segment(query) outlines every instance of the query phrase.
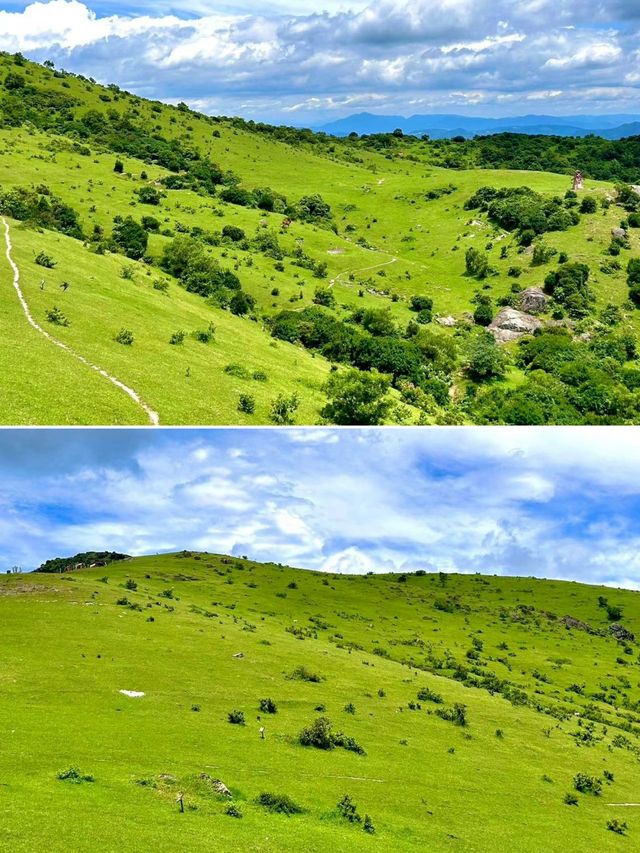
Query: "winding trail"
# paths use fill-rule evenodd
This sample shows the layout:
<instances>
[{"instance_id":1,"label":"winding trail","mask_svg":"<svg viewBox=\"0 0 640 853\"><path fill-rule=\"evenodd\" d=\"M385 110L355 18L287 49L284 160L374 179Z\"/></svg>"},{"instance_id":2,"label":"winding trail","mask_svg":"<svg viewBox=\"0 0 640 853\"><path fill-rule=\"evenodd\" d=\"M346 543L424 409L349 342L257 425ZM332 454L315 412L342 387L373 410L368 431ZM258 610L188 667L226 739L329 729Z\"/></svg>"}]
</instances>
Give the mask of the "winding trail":
<instances>
[{"instance_id":1,"label":"winding trail","mask_svg":"<svg viewBox=\"0 0 640 853\"><path fill-rule=\"evenodd\" d=\"M348 276L354 274L366 272L388 266L398 262L398 258L394 257L390 260L379 264L358 269L353 269L347 270L339 274L330 281L329 287L333 287L335 283L339 282L344 276Z\"/></svg>"},{"instance_id":2,"label":"winding trail","mask_svg":"<svg viewBox=\"0 0 640 853\"><path fill-rule=\"evenodd\" d=\"M6 257L13 271L13 285L28 323L39 333L53 344L71 355L85 365L98 373L129 396L146 414L151 424L157 426L161 423L158 413L148 406L135 391L100 367L93 363L64 343L55 338L39 325L33 317L20 286L20 271L11 254L12 246L9 224L6 219L2 217L5 230L6 252Z\"/></svg>"}]
</instances>

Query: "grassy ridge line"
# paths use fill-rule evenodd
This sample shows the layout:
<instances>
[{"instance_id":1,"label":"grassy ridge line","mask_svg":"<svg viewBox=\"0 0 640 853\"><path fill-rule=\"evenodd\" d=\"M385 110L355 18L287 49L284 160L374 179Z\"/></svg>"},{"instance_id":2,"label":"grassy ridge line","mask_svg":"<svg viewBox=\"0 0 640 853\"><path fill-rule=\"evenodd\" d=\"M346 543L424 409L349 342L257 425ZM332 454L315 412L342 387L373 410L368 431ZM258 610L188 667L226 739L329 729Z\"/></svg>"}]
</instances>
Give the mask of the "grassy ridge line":
<instances>
[{"instance_id":1,"label":"grassy ridge line","mask_svg":"<svg viewBox=\"0 0 640 853\"><path fill-rule=\"evenodd\" d=\"M548 701L582 711L590 699L565 690L575 680L584 680L590 692L602 678L613 683L638 667L633 657L618 665L615 641L566 629L541 617L542 611L569 612L603 630L608 625L596 598L601 593L624 609L624 624L633 629L640 625L637 593L528 579L449 576L444 587L438 576L369 578L327 575L205 554L138 558L124 564L70 574L0 577L0 615L4 634L0 714L12 748L0 755L1 830L19 852L42 843L49 849L103 850L179 849L315 850L484 851L497 844L517 851L565 851L567 835L582 849L617 850L632 843L640 827L633 811L625 810L629 839L620 839L605 828L614 812L608 802L632 802L638 761L630 751L609 746L618 729L597 726L593 745L579 744L572 733L581 729L577 716L559 720L458 682L449 673L435 674L418 669L427 650L463 659L472 637L483 638L482 662L488 669L507 672L497 657L511 661L511 678ZM367 756L302 748L294 741L320 702L335 725L364 745ZM424 685L443 696L445 708L458 701L468 706L469 727L463 730L429 712L439 707L424 701L420 711L408 707ZM562 803L577 771L601 776L605 768L615 776L599 798L580 794L578 808ZM288 794L308 812L291 818L266 813L253 801L263 791ZM373 820L377 833L371 837L339 818L334 807L346 792ZM198 780L201 772L223 779L245 817L238 821L224 815L225 805ZM94 784L72 785L55 780L55 773L73 763L97 778ZM326 678L316 685L286 678L300 664ZM269 696L277 702L277 715L259 714L258 699ZM174 796L179 789L197 810L178 814ZM433 607L441 597L456 598L460 607L449 613ZM235 708L245 711L246 726L230 726L226 715ZM121 689L144 691L143 700L121 697ZM141 610L115 605L123 596ZM636 684L621 691L637 701ZM258 726L266 725L267 740L260 741ZM394 658L414 656L413 667ZM124 589L127 578L135 581L137 589ZM25 628L37 641L25 644ZM517 606L535 607L533 617ZM386 648L389 658L371 652ZM533 679L536 670L550 681ZM353 702L356 714L342 710Z\"/></svg>"}]
</instances>

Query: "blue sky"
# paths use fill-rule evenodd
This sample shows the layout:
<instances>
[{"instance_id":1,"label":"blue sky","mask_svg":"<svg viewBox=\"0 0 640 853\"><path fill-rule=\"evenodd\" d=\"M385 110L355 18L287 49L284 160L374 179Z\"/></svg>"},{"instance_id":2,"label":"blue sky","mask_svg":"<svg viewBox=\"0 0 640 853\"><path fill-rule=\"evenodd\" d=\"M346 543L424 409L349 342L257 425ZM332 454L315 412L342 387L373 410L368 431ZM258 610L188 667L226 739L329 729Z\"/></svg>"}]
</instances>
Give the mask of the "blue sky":
<instances>
[{"instance_id":1,"label":"blue sky","mask_svg":"<svg viewBox=\"0 0 640 853\"><path fill-rule=\"evenodd\" d=\"M16 564L31 570L46 558L91 549L113 549L135 554L191 548L242 555L309 568L350 572L414 570L418 569L543 576L640 589L640 432L632 429L516 429L430 430L3 430L0 439L0 572Z\"/></svg>"},{"instance_id":2,"label":"blue sky","mask_svg":"<svg viewBox=\"0 0 640 853\"><path fill-rule=\"evenodd\" d=\"M359 111L408 114L438 112L489 115L640 112L640 3L636 0L344 0L207 0L143 0L122 3L99 0L50 0L43 2L5 1L0 3L0 49L22 52L105 82L114 82L138 94L174 102L182 100L204 111L295 124L317 124Z\"/></svg>"}]
</instances>

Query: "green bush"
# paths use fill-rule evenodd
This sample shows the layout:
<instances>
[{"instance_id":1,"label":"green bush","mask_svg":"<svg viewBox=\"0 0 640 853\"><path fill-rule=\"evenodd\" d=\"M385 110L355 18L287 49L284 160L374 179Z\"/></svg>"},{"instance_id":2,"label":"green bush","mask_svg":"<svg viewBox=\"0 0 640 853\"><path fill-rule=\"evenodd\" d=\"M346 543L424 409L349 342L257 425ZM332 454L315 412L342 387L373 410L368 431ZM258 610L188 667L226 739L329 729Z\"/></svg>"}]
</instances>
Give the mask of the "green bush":
<instances>
[{"instance_id":1,"label":"green bush","mask_svg":"<svg viewBox=\"0 0 640 853\"><path fill-rule=\"evenodd\" d=\"M115 335L114 340L121 345L130 346L134 343L134 336L132 331L127 329L123 328Z\"/></svg>"},{"instance_id":2,"label":"green bush","mask_svg":"<svg viewBox=\"0 0 640 853\"><path fill-rule=\"evenodd\" d=\"M56 265L56 261L50 256L41 250L35 257L35 263L40 266L50 269L54 268Z\"/></svg>"},{"instance_id":3,"label":"green bush","mask_svg":"<svg viewBox=\"0 0 640 853\"><path fill-rule=\"evenodd\" d=\"M234 710L228 714L228 722L235 725L245 725L245 717L243 712L239 710Z\"/></svg>"},{"instance_id":4,"label":"green bush","mask_svg":"<svg viewBox=\"0 0 640 853\"><path fill-rule=\"evenodd\" d=\"M76 767L72 766L66 770L58 772L56 777L58 780L70 782L76 784L80 784L86 782L92 783L96 780L92 775L84 774Z\"/></svg>"},{"instance_id":5,"label":"green bush","mask_svg":"<svg viewBox=\"0 0 640 853\"><path fill-rule=\"evenodd\" d=\"M578 773L574 778L574 788L581 793L590 794L597 796L601 794L602 790L602 780L598 778L582 773Z\"/></svg>"},{"instance_id":6,"label":"green bush","mask_svg":"<svg viewBox=\"0 0 640 853\"><path fill-rule=\"evenodd\" d=\"M241 394L239 398L238 407L238 411L250 415L254 414L255 410L255 399L252 395L246 394Z\"/></svg>"},{"instance_id":7,"label":"green bush","mask_svg":"<svg viewBox=\"0 0 640 853\"><path fill-rule=\"evenodd\" d=\"M47 320L51 323L58 326L66 327L70 326L70 322L63 312L56 306L54 306L46 312Z\"/></svg>"},{"instance_id":8,"label":"green bush","mask_svg":"<svg viewBox=\"0 0 640 853\"><path fill-rule=\"evenodd\" d=\"M186 332L180 330L173 333L170 338L169 343L175 346L183 344L186 337Z\"/></svg>"},{"instance_id":9,"label":"green bush","mask_svg":"<svg viewBox=\"0 0 640 853\"><path fill-rule=\"evenodd\" d=\"M261 793L256 801L257 804L266 808L271 812L289 815L300 814L305 813L305 809L294 802L288 795L268 793Z\"/></svg>"},{"instance_id":10,"label":"green bush","mask_svg":"<svg viewBox=\"0 0 640 853\"><path fill-rule=\"evenodd\" d=\"M300 402L298 395L295 392L290 395L281 394L272 402L270 410L270 419L274 424L283 425L292 425L294 422L294 416L299 406Z\"/></svg>"},{"instance_id":11,"label":"green bush","mask_svg":"<svg viewBox=\"0 0 640 853\"><path fill-rule=\"evenodd\" d=\"M277 706L275 702L270 698L260 699L259 708L262 713L275 714L277 713Z\"/></svg>"}]
</instances>

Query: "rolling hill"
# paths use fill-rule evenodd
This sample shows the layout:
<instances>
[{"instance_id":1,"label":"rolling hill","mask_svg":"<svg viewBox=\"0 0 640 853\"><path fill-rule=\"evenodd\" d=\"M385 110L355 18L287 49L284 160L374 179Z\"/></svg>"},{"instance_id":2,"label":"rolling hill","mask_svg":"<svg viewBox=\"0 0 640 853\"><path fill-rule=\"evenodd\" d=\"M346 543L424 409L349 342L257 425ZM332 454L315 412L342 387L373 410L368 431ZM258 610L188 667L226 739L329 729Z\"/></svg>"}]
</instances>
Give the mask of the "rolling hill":
<instances>
[{"instance_id":1,"label":"rolling hill","mask_svg":"<svg viewBox=\"0 0 640 853\"><path fill-rule=\"evenodd\" d=\"M1 422L8 424L188 424L345 423L455 424L464 423L637 423L640 419L637 354L631 343L605 372L600 351L636 337L639 317L630 296L627 264L640 253L632 190L617 190L612 181L640 181L640 159L634 143L499 136L466 145L383 136L355 141L194 113L186 107L147 101L110 86L4 54L0 56L0 206L12 250L0 253ZM519 308L522 291L539 286L565 262L589 266L588 297L577 307L555 294L541 317L545 328L563 325L576 368L570 376L556 364L533 367L515 344L496 348L483 327L505 307ZM489 209L468 209L469 201L485 186L521 201L526 186L533 237L521 216L496 218ZM363 401L372 390L363 386L372 369L385 375L391 388L374 417ZM580 214L582 200L569 197L572 170L581 166L588 178L585 193L596 205ZM486 259L485 274L470 273L466 260L470 248ZM339 386L328 392L326 382L337 374L356 384L356 394ZM332 392L352 407L325 408ZM623 221L624 239L611 238ZM597 387L597 403L584 389Z\"/></svg>"},{"instance_id":2,"label":"rolling hill","mask_svg":"<svg viewBox=\"0 0 640 853\"><path fill-rule=\"evenodd\" d=\"M495 846L514 851L631 850L640 830L636 804L640 733L639 650L640 606L637 592L526 578L415 574L383 576L328 575L210 554L186 553L129 559L61 573L59 560L45 565L46 573L0 576L1 670L0 832L6 849L68 851L241 849L267 851L304 850L484 851Z\"/></svg>"}]
</instances>

